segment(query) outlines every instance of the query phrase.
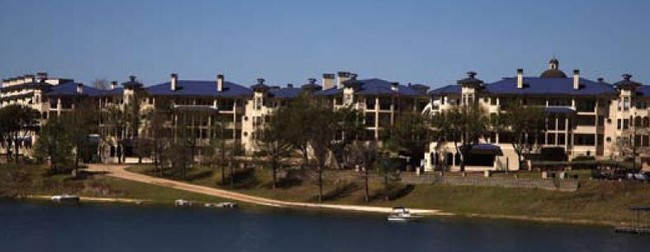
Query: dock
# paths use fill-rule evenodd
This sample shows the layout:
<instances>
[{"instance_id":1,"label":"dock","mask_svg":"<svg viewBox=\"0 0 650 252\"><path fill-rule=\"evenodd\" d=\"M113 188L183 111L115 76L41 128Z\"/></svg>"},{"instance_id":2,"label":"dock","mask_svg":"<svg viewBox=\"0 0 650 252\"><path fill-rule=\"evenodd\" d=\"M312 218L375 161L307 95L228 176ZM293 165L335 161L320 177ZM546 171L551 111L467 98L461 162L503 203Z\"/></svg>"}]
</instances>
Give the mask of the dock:
<instances>
[{"instance_id":1,"label":"dock","mask_svg":"<svg viewBox=\"0 0 650 252\"><path fill-rule=\"evenodd\" d=\"M639 234L650 234L650 227L642 227L622 226L617 226L614 231L617 233Z\"/></svg>"},{"instance_id":2,"label":"dock","mask_svg":"<svg viewBox=\"0 0 650 252\"><path fill-rule=\"evenodd\" d=\"M646 214L650 213L650 206L637 206L628 208L634 217L634 221L632 223L615 227L614 231L617 233L638 234L650 234L650 224L647 219Z\"/></svg>"}]
</instances>

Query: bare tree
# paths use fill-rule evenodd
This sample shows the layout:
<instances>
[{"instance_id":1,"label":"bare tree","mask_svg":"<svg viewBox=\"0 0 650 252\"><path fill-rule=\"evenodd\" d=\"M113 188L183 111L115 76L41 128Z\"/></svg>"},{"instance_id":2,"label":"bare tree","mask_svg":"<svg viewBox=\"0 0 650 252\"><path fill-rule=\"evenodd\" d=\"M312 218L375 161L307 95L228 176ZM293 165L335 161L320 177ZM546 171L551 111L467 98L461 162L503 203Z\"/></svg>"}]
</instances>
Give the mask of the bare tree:
<instances>
[{"instance_id":1,"label":"bare tree","mask_svg":"<svg viewBox=\"0 0 650 252\"><path fill-rule=\"evenodd\" d=\"M102 90L108 90L110 85L108 80L104 78L98 78L93 81L92 84L93 87Z\"/></svg>"},{"instance_id":2,"label":"bare tree","mask_svg":"<svg viewBox=\"0 0 650 252\"><path fill-rule=\"evenodd\" d=\"M365 142L359 141L355 141L349 149L351 153L353 163L361 167L363 171L364 189L365 192L364 197L365 202L369 202L370 198L369 193L369 170L373 169L377 161L379 156L379 152L378 145L376 141Z\"/></svg>"},{"instance_id":3,"label":"bare tree","mask_svg":"<svg viewBox=\"0 0 650 252\"><path fill-rule=\"evenodd\" d=\"M271 167L273 182L272 187L274 190L277 186L277 171L281 168L283 161L292 151L292 145L285 136L288 121L285 120L281 117L272 116L268 122L267 120L265 127L258 129L255 133L257 137L256 145L260 148L260 151L266 158Z\"/></svg>"}]
</instances>

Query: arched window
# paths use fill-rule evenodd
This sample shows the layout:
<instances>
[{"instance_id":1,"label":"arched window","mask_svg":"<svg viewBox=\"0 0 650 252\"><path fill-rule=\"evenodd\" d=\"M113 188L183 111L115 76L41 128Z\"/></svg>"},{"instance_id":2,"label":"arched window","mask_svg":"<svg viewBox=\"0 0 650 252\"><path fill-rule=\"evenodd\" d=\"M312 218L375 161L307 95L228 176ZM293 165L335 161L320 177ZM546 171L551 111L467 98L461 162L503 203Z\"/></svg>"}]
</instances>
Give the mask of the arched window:
<instances>
[{"instance_id":1,"label":"arched window","mask_svg":"<svg viewBox=\"0 0 650 252\"><path fill-rule=\"evenodd\" d=\"M647 128L650 127L650 118L646 116L647 117L643 117L643 127Z\"/></svg>"}]
</instances>

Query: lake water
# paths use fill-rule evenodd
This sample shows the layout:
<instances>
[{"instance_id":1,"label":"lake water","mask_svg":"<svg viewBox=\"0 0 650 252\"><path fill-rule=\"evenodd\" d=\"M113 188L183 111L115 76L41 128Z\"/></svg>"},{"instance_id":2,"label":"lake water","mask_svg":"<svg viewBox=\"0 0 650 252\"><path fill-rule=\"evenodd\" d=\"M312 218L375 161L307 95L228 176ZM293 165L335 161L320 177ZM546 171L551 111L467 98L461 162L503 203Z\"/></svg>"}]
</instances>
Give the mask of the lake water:
<instances>
[{"instance_id":1,"label":"lake water","mask_svg":"<svg viewBox=\"0 0 650 252\"><path fill-rule=\"evenodd\" d=\"M160 207L109 205L58 205L47 203L34 203L7 201L0 201L0 251L66 251L288 251L521 251L650 251L650 236L617 234L607 227L538 224L521 222L477 219L435 219L412 223L388 223L381 215L367 216L310 212L276 211L266 212L214 209L180 209Z\"/></svg>"}]
</instances>

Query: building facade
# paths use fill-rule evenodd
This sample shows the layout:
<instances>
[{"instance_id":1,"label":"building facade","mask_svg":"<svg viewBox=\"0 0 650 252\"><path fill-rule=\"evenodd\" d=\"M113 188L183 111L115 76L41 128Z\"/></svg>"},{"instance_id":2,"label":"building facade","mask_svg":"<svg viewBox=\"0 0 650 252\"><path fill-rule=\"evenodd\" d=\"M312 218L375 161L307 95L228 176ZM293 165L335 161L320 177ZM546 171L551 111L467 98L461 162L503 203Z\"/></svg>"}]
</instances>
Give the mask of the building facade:
<instances>
[{"instance_id":1,"label":"building facade","mask_svg":"<svg viewBox=\"0 0 650 252\"><path fill-rule=\"evenodd\" d=\"M424 113L435 114L455 106L473 103L482 107L492 115L502 112L508 105L541 107L545 113L545 125L538 135L525 137L529 144L523 152L527 155L538 155L546 151L563 155L565 160L581 156L590 156L600 159L609 159L618 155L621 142L628 142L641 147L646 147L650 144L647 132L639 131L631 135L631 130L648 128L650 123L647 105L650 100L650 86L645 86L631 80L631 75L623 75L623 80L613 84L605 83L601 77L595 81L583 78L577 68L570 77L559 69L559 60L551 58L547 70L537 76L525 76L522 68L518 69L514 77L507 77L492 83L486 83L476 78L475 73L470 73L466 79L459 80L457 84L445 86L431 91L431 103ZM519 168L517 156L512 144L514 140L506 130L500 132L493 132L481 139L475 150L484 162L469 164L465 170L515 170ZM446 169L459 170L459 154L452 142L431 142L425 157L425 170Z\"/></svg>"},{"instance_id":2,"label":"building facade","mask_svg":"<svg viewBox=\"0 0 650 252\"><path fill-rule=\"evenodd\" d=\"M245 154L250 155L257 151L256 132L278 108L285 106L305 93L324 100L332 109L353 108L364 114L365 140L382 140L387 137L388 129L402 113L420 113L432 115L460 105L479 104L491 115L500 113L509 104L520 102L522 106L539 106L545 111L544 129L537 135L527 137L526 155L536 155L551 150L569 160L578 156L591 156L601 159L616 157L619 153L619 143L627 141L642 147L650 146L649 134L641 129L650 128L650 114L646 106L650 101L650 87L634 81L631 75L624 75L622 80L614 84L582 78L578 69L570 76L561 71L558 59L551 59L547 70L537 76L525 76L522 69L518 69L515 75L490 83L483 82L472 72L455 84L428 91L429 87L421 84L401 84L376 78L358 79L356 74L345 72L323 74L320 86L316 79L309 79L304 85L269 85L262 79L251 85L243 85L227 81L221 73L212 80L181 80L178 74L171 74L168 82L152 85L145 85L132 76L120 85L114 81L107 90L101 90L75 82L71 79L48 78L46 73L22 76L3 80L0 98L0 105L20 104L32 107L41 113L40 124L49 118L73 111L80 106L92 106L102 113L98 132L90 137L96 138L100 162L118 163L136 155L137 139L152 139L156 135L148 129L154 120L147 116L154 111L170 111L161 126L169 128L169 134L180 134L171 130L178 125L185 125L196 141L198 158L202 156L216 130L242 149ZM466 170L518 170L517 157L512 144L513 138L505 131L488 133L473 149L479 161L469 164ZM459 170L458 154L453 143L436 140L430 143L424 155L423 165L426 172L438 169ZM135 128L128 125L117 125L111 118L113 113L125 113L133 108L135 103L141 116ZM24 140L24 153L30 156L30 147L37 137L33 134Z\"/></svg>"}]
</instances>

